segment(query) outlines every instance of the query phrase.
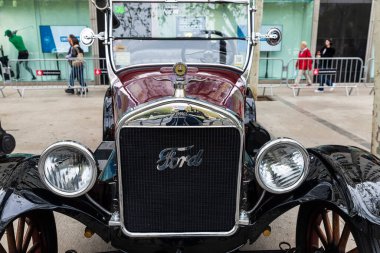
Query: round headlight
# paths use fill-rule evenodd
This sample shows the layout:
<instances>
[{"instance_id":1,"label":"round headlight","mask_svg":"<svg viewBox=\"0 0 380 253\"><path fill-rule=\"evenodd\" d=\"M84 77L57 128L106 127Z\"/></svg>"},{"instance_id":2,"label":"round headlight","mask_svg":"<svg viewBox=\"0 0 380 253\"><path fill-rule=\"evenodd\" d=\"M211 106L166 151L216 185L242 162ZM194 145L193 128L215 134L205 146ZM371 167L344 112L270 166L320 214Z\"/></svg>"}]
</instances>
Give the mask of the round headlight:
<instances>
[{"instance_id":1,"label":"round headlight","mask_svg":"<svg viewBox=\"0 0 380 253\"><path fill-rule=\"evenodd\" d=\"M77 197L86 193L94 186L97 176L97 164L91 151L85 147L75 142L64 141L56 143L47 148L41 155L38 167L39 167L39 172L42 180L48 188L58 195L66 197Z\"/></svg>"},{"instance_id":2,"label":"round headlight","mask_svg":"<svg viewBox=\"0 0 380 253\"><path fill-rule=\"evenodd\" d=\"M292 139L283 138L275 140L269 142L262 147L256 157L255 170L255 176L260 186L269 192L277 194L289 192L301 185L307 175L309 163L309 155L305 148L297 142Z\"/></svg>"}]
</instances>

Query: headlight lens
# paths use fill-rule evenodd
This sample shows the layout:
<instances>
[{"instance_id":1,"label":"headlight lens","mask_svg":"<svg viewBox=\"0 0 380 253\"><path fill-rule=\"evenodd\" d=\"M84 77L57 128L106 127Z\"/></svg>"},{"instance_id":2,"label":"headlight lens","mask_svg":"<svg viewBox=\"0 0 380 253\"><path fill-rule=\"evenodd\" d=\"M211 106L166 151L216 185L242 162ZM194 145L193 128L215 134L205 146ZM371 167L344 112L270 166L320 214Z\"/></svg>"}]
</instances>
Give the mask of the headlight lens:
<instances>
[{"instance_id":1,"label":"headlight lens","mask_svg":"<svg viewBox=\"0 0 380 253\"><path fill-rule=\"evenodd\" d=\"M85 147L75 142L59 142L52 145L42 153L39 163L39 170L41 178L47 187L55 193L61 196L68 197L76 197L87 193L93 186L96 180L97 174L97 168L95 160L92 153Z\"/></svg>"},{"instance_id":2,"label":"headlight lens","mask_svg":"<svg viewBox=\"0 0 380 253\"><path fill-rule=\"evenodd\" d=\"M301 184L307 175L309 163L309 156L305 148L300 144L292 139L282 138L269 142L263 146L256 157L255 172L256 178L261 187L262 187L269 192L278 194L281 193L285 193L293 190Z\"/></svg>"}]
</instances>

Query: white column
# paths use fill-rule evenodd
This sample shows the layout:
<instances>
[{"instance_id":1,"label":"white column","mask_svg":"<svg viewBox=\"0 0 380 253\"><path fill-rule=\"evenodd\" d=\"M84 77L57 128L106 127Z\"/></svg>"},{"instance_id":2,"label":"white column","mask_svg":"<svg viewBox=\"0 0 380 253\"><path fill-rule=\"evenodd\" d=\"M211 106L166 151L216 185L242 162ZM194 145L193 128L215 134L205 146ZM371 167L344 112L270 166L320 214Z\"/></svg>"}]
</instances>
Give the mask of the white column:
<instances>
[{"instance_id":1,"label":"white column","mask_svg":"<svg viewBox=\"0 0 380 253\"><path fill-rule=\"evenodd\" d=\"M93 3L89 0L89 9L90 23L90 27L94 32L96 34L98 33L97 16L97 10ZM93 45L92 46L92 54L94 58L100 57L99 56L99 40L95 40Z\"/></svg>"},{"instance_id":2,"label":"white column","mask_svg":"<svg viewBox=\"0 0 380 253\"><path fill-rule=\"evenodd\" d=\"M373 2L371 9L371 14L369 26L368 33L367 46L365 60L366 61L372 57L373 38L374 26L375 10L374 8L375 6Z\"/></svg>"},{"instance_id":3,"label":"white column","mask_svg":"<svg viewBox=\"0 0 380 253\"><path fill-rule=\"evenodd\" d=\"M374 61L375 73L374 79L375 89L374 101L373 112L373 117L372 140L372 147L371 149L373 154L380 156L380 48L375 48L375 63ZM380 0L373 0L373 13L374 17L373 24L373 45L380 45Z\"/></svg>"},{"instance_id":4,"label":"white column","mask_svg":"<svg viewBox=\"0 0 380 253\"><path fill-rule=\"evenodd\" d=\"M90 28L95 32L93 33L98 34L97 15L97 10L91 0L89 0L89 4L90 24ZM91 46L92 56L94 58L99 58L99 40L97 39L95 39L93 45ZM100 64L99 61L95 60L93 63L94 68L100 68ZM95 84L99 84L100 82L100 78L99 76L95 76Z\"/></svg>"},{"instance_id":5,"label":"white column","mask_svg":"<svg viewBox=\"0 0 380 253\"><path fill-rule=\"evenodd\" d=\"M320 4L320 0L314 0L313 21L312 19L312 33L310 49L313 56L314 54L315 56L317 48L318 30L319 20Z\"/></svg>"}]
</instances>

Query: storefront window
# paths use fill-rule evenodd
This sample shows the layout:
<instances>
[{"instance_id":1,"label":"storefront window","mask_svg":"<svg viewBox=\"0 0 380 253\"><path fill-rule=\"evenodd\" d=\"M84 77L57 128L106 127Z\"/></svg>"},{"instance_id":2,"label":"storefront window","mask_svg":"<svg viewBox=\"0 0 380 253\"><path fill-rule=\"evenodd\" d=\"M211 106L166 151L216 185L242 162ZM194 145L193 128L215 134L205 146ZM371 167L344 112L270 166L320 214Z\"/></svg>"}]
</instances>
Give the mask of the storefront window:
<instances>
[{"instance_id":1,"label":"storefront window","mask_svg":"<svg viewBox=\"0 0 380 253\"><path fill-rule=\"evenodd\" d=\"M310 0L295 0L291 1L273 0L264 0L263 18L262 25L262 32L265 32L272 27L278 27L283 33L283 39L281 44L275 47L266 46L264 41L261 44L260 77L262 79L281 79L282 73L282 61L286 64L290 59L297 57L299 50L300 41L305 41L310 45L311 41L314 1ZM272 59L267 60L267 58L276 58Z\"/></svg>"},{"instance_id":2,"label":"storefront window","mask_svg":"<svg viewBox=\"0 0 380 253\"><path fill-rule=\"evenodd\" d=\"M9 30L13 31L18 30L17 34L22 36L26 47L29 52L29 59L55 59L56 57L63 58L67 52L63 52L67 47L67 35L71 33L79 36L81 28L90 26L89 5L89 0L0 0L0 43L3 47L5 56L7 54L11 60L17 58L18 52L8 40L8 38L3 36L5 30Z\"/></svg>"}]
</instances>

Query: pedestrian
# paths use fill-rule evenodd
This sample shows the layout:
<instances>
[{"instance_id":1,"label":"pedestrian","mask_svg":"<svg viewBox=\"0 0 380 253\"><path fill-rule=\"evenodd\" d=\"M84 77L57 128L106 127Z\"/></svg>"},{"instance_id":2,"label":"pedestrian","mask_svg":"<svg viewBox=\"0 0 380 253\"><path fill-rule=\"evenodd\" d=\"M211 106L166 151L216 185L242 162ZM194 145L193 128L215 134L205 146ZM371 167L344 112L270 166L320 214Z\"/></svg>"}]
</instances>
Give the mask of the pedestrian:
<instances>
[{"instance_id":1,"label":"pedestrian","mask_svg":"<svg viewBox=\"0 0 380 253\"><path fill-rule=\"evenodd\" d=\"M295 87L297 87L303 75L305 77L307 82L307 86L310 86L312 83L311 79L309 75L309 72L312 68L312 64L311 53L309 49L307 47L307 43L306 41L302 41L300 47L300 51L298 55L298 59L296 64L296 68L298 71L294 86Z\"/></svg>"},{"instance_id":2,"label":"pedestrian","mask_svg":"<svg viewBox=\"0 0 380 253\"><path fill-rule=\"evenodd\" d=\"M75 79L77 79L81 87L77 92L77 95L82 95L83 93L87 93L88 91L86 87L87 86L84 80L84 53L83 49L82 49L79 44L79 40L72 34L68 36L68 41L70 44L70 48L67 55L66 56L71 67L70 77L69 82L69 86L65 91L65 92L70 94L74 94L74 85Z\"/></svg>"},{"instance_id":3,"label":"pedestrian","mask_svg":"<svg viewBox=\"0 0 380 253\"><path fill-rule=\"evenodd\" d=\"M328 70L334 71L332 68L333 66L331 57L332 58L333 58L335 54L335 50L332 46L332 40L330 39L326 39L325 42L324 46L321 48L320 53L320 60L318 60L318 67L320 71L330 71ZM330 74L322 74L318 76L319 88L314 92L320 93L324 92L324 84L325 84L331 87L329 91L333 91L336 86L336 84L332 82L332 75Z\"/></svg>"},{"instance_id":4,"label":"pedestrian","mask_svg":"<svg viewBox=\"0 0 380 253\"><path fill-rule=\"evenodd\" d=\"M25 68L32 76L32 80L36 80L36 78L32 70L29 66L28 57L29 59L29 53L25 46L23 39L21 36L17 35L17 31L6 30L4 36L8 36L9 40L18 51L18 61L16 65L16 79L19 80L20 78L20 65L23 64ZM26 61L21 61L24 60Z\"/></svg>"}]
</instances>

